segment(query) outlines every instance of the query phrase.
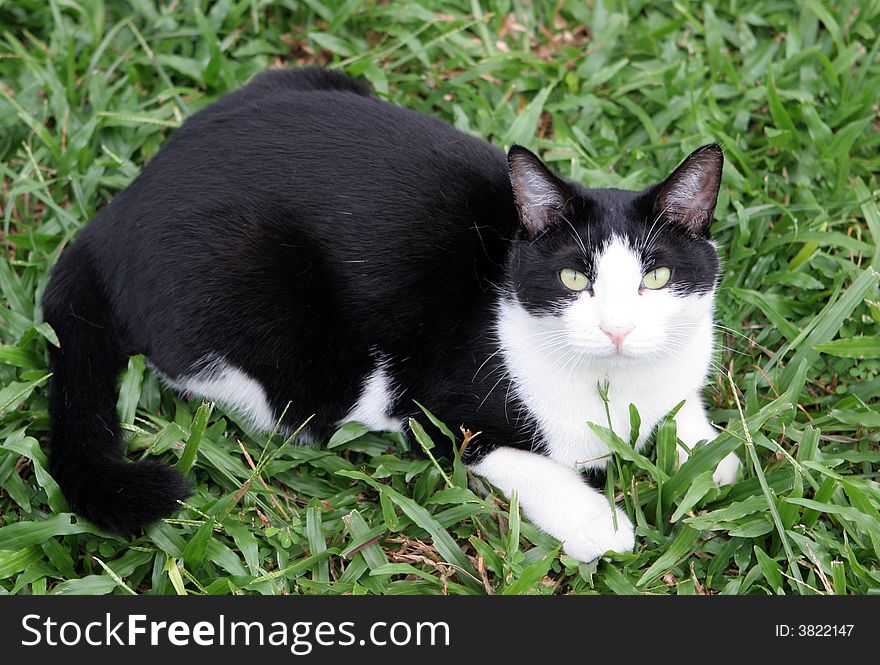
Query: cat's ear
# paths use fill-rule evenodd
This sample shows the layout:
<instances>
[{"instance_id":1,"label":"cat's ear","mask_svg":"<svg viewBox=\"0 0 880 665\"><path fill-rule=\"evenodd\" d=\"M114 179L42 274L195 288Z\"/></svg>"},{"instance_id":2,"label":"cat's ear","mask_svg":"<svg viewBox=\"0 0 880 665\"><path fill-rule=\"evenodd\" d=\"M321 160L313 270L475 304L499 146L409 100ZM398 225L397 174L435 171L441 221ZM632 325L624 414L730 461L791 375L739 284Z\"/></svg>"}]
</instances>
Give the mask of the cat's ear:
<instances>
[{"instance_id":1,"label":"cat's ear","mask_svg":"<svg viewBox=\"0 0 880 665\"><path fill-rule=\"evenodd\" d=\"M508 154L510 179L516 204L522 225L530 237L535 237L560 218L564 207L570 195L564 182L549 169L536 155L519 145L513 145Z\"/></svg>"},{"instance_id":2,"label":"cat's ear","mask_svg":"<svg viewBox=\"0 0 880 665\"><path fill-rule=\"evenodd\" d=\"M708 230L713 218L720 186L723 166L723 155L721 147L716 144L709 144L696 150L687 157L663 183L658 186L654 204L655 212L683 226L694 235L702 235Z\"/></svg>"}]
</instances>

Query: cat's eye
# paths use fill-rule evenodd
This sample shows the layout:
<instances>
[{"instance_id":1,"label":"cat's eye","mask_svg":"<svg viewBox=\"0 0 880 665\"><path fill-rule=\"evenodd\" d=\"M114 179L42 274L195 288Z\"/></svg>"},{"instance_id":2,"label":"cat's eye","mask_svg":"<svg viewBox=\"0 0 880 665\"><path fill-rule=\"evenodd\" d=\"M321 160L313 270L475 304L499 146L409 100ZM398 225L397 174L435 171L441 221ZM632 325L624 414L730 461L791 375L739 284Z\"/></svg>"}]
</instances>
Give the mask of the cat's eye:
<instances>
[{"instance_id":1,"label":"cat's eye","mask_svg":"<svg viewBox=\"0 0 880 665\"><path fill-rule=\"evenodd\" d=\"M642 283L645 288L654 290L662 288L668 283L671 275L671 270L667 267L658 267L649 271L644 275Z\"/></svg>"},{"instance_id":2,"label":"cat's eye","mask_svg":"<svg viewBox=\"0 0 880 665\"><path fill-rule=\"evenodd\" d=\"M590 286L589 280L585 274L576 270L568 268L563 268L559 273L560 279L565 287L573 291L582 291L586 289Z\"/></svg>"}]
</instances>

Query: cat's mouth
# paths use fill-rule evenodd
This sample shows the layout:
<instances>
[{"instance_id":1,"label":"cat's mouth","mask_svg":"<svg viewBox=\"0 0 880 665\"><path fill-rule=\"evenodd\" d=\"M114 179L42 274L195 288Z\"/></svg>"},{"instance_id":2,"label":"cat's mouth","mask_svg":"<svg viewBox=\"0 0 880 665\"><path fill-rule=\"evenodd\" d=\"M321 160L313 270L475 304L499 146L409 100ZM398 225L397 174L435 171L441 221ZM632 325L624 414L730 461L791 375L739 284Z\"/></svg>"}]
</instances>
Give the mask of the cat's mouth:
<instances>
[{"instance_id":1,"label":"cat's mouth","mask_svg":"<svg viewBox=\"0 0 880 665\"><path fill-rule=\"evenodd\" d=\"M621 344L597 344L581 343L576 345L584 356L591 356L595 359L612 364L627 364L636 363L652 359L658 355L658 346L649 342L632 340L628 340Z\"/></svg>"},{"instance_id":2,"label":"cat's mouth","mask_svg":"<svg viewBox=\"0 0 880 665\"><path fill-rule=\"evenodd\" d=\"M611 345L608 349L606 357L612 359L624 360L625 359L634 359L638 357L637 354L633 353L630 349L622 345L617 346Z\"/></svg>"},{"instance_id":3,"label":"cat's mouth","mask_svg":"<svg viewBox=\"0 0 880 665\"><path fill-rule=\"evenodd\" d=\"M571 345L584 357L611 363L620 362L620 363L639 359L643 355L637 349L625 344L621 345L583 342L584 341L576 341Z\"/></svg>"}]
</instances>

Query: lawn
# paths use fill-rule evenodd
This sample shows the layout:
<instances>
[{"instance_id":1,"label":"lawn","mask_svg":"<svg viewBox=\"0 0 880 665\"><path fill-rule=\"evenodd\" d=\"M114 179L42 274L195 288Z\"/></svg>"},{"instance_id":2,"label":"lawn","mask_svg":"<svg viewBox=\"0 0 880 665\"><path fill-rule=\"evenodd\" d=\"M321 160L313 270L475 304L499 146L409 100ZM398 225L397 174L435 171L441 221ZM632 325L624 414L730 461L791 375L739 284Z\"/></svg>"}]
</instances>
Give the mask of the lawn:
<instances>
[{"instance_id":1,"label":"lawn","mask_svg":"<svg viewBox=\"0 0 880 665\"><path fill-rule=\"evenodd\" d=\"M862 594L880 592L880 296L877 271L880 267L880 3L770 0L749 2L526 0L229 0L189 2L144 0L0 0L0 254L0 594ZM183 400L162 386L137 356L120 380L119 410L132 458L156 456L185 470L196 491L178 513L130 539L109 535L70 514L47 468L47 346L56 339L41 317L40 298L50 268L81 226L132 179L186 117L269 66L324 63L368 80L384 99L440 117L503 148L518 142L539 151L557 171L588 186L641 188L664 177L691 149L713 140L723 145L727 157L714 230L725 268L717 309L719 352L705 396L722 435L679 469L674 468L675 425L667 418L643 455L609 435L615 452L606 486L638 526L636 552L581 564L559 553L558 543L521 518L516 502L475 492L459 462L416 455L401 437L370 433L352 423L315 448L254 432L220 406ZM710 481L713 464L734 448L745 462L741 482L720 490Z\"/></svg>"}]
</instances>

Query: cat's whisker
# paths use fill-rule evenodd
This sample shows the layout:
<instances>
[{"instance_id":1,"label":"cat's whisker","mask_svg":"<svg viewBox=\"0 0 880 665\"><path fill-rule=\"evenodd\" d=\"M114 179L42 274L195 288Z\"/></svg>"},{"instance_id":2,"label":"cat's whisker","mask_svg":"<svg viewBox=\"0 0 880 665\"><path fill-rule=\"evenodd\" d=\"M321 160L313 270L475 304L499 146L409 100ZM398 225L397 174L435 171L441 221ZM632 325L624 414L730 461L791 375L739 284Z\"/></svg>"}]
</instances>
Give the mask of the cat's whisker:
<instances>
[{"instance_id":1,"label":"cat's whisker","mask_svg":"<svg viewBox=\"0 0 880 665\"><path fill-rule=\"evenodd\" d=\"M554 334L565 334L568 332L564 329L561 328L559 329L544 330L540 331L531 333L524 336L525 338L529 338Z\"/></svg>"},{"instance_id":2,"label":"cat's whisker","mask_svg":"<svg viewBox=\"0 0 880 665\"><path fill-rule=\"evenodd\" d=\"M480 365L474 374L472 378L472 383L476 378L480 372L490 360L500 353L504 349L500 348L487 357L485 361Z\"/></svg>"},{"instance_id":3,"label":"cat's whisker","mask_svg":"<svg viewBox=\"0 0 880 665\"><path fill-rule=\"evenodd\" d=\"M501 383L510 376L509 372L505 372L492 387L480 403L476 410L479 411L484 405L494 391L497 387Z\"/></svg>"},{"instance_id":4,"label":"cat's whisker","mask_svg":"<svg viewBox=\"0 0 880 665\"><path fill-rule=\"evenodd\" d=\"M549 340L543 342L543 343L533 348L537 351L541 351L561 347L567 346L571 346L570 341L566 338L561 338L557 339Z\"/></svg>"},{"instance_id":5,"label":"cat's whisker","mask_svg":"<svg viewBox=\"0 0 880 665\"><path fill-rule=\"evenodd\" d=\"M571 345L571 341L567 335L562 335L564 336L555 337L543 340L532 348L539 350L560 345Z\"/></svg>"},{"instance_id":6,"label":"cat's whisker","mask_svg":"<svg viewBox=\"0 0 880 665\"><path fill-rule=\"evenodd\" d=\"M649 243L654 243L654 238L652 238L652 234L657 224L664 216L669 208L668 204L664 209L657 214L648 232L644 237L641 244L641 254L645 257L649 256L653 246L649 247ZM658 235L668 221L665 218L663 223L657 231Z\"/></svg>"},{"instance_id":7,"label":"cat's whisker","mask_svg":"<svg viewBox=\"0 0 880 665\"><path fill-rule=\"evenodd\" d=\"M589 255L583 241L578 234L573 225L565 216L566 215L560 213L560 218L567 224L571 231L571 234L580 248L584 257L585 261L589 262Z\"/></svg>"},{"instance_id":8,"label":"cat's whisker","mask_svg":"<svg viewBox=\"0 0 880 665\"><path fill-rule=\"evenodd\" d=\"M722 352L730 353L742 356L751 359L752 355L743 351L725 345L719 344L715 346L717 351Z\"/></svg>"},{"instance_id":9,"label":"cat's whisker","mask_svg":"<svg viewBox=\"0 0 880 665\"><path fill-rule=\"evenodd\" d=\"M733 329L716 322L713 322L713 326L724 333L740 338L748 343L750 347L757 348L766 353L771 354L774 352L763 345L761 345L749 336Z\"/></svg>"}]
</instances>

